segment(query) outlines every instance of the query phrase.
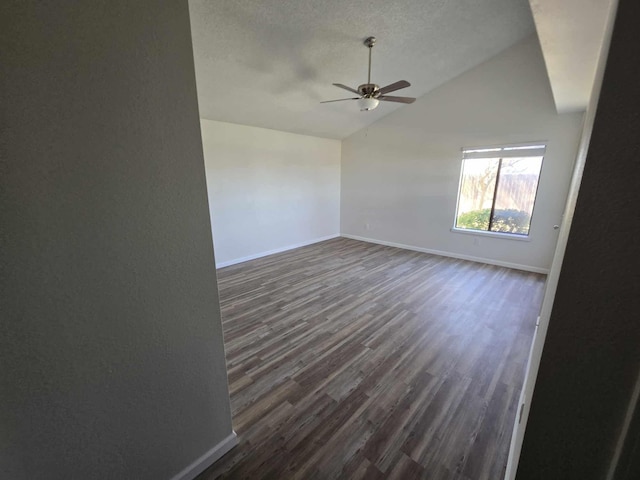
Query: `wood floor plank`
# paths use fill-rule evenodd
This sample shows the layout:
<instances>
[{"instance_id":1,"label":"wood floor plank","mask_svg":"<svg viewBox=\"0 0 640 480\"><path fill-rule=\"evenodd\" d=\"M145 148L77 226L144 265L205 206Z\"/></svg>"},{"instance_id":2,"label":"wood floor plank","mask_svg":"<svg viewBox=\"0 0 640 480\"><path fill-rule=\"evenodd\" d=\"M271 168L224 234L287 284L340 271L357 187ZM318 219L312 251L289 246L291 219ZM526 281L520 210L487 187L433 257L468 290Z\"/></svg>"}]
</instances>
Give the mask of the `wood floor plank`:
<instances>
[{"instance_id":1,"label":"wood floor plank","mask_svg":"<svg viewBox=\"0 0 640 480\"><path fill-rule=\"evenodd\" d=\"M503 474L526 361L544 289L545 276L346 239L338 238L221 269L218 276L234 427L239 435L239 445L200 475L197 480L230 479L363 479L496 480Z\"/></svg>"}]
</instances>

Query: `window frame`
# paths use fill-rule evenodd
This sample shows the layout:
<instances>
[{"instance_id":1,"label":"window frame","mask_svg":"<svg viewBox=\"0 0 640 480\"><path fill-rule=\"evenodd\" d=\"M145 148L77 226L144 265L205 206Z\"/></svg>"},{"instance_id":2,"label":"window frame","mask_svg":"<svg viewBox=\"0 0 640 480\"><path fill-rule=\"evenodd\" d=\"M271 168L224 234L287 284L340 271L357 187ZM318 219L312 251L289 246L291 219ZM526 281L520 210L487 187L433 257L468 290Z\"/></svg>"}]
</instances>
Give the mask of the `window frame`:
<instances>
[{"instance_id":1,"label":"window frame","mask_svg":"<svg viewBox=\"0 0 640 480\"><path fill-rule=\"evenodd\" d=\"M455 212L451 232L472 235L488 236L495 238L499 238L522 241L531 241L531 229L533 221L533 217L538 198L538 194L544 161L548 144L547 140L522 143L475 147L465 147L461 148L462 158L460 164L460 172ZM498 168L496 174L496 181L492 197L492 203L489 221L489 229L491 228L500 179L500 173L503 159L510 156L499 156L499 154L506 151L521 150L525 150L542 149L542 155L524 155L521 157L542 157L534 197L529 223L528 233L524 234L504 232L496 232L489 230L481 230L457 227L458 214L460 203L460 198L464 176L464 169L465 161L473 158L465 158L465 153L473 153L480 154L474 157L479 159L486 158L498 158ZM511 158L516 157L511 154ZM486 156L481 154L486 153Z\"/></svg>"}]
</instances>

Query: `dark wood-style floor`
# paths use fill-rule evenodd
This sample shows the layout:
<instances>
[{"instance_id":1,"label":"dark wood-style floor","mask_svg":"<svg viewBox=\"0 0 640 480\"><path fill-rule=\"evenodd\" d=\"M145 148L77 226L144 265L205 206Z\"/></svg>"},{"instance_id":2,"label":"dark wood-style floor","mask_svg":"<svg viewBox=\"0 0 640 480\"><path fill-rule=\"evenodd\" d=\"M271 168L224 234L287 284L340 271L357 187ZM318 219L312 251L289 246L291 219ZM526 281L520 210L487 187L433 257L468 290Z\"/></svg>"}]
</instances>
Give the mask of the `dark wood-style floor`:
<instances>
[{"instance_id":1,"label":"dark wood-style floor","mask_svg":"<svg viewBox=\"0 0 640 480\"><path fill-rule=\"evenodd\" d=\"M275 479L431 479L502 479L527 356L542 298L545 276L339 238L222 269L218 272L234 428L239 436L239 445L201 475L200 480L220 478Z\"/></svg>"}]
</instances>

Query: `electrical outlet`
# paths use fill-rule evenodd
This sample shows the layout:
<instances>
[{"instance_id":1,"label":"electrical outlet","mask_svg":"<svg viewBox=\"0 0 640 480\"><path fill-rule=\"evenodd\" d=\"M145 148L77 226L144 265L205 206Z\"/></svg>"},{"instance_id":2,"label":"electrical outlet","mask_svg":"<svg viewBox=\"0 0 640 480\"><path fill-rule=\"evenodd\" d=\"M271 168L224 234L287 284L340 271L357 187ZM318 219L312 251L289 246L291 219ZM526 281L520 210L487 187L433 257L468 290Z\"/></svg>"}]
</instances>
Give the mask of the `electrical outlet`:
<instances>
[{"instance_id":1,"label":"electrical outlet","mask_svg":"<svg viewBox=\"0 0 640 480\"><path fill-rule=\"evenodd\" d=\"M364 226L366 231L370 230L370 225L369 223L365 223Z\"/></svg>"},{"instance_id":2,"label":"electrical outlet","mask_svg":"<svg viewBox=\"0 0 640 480\"><path fill-rule=\"evenodd\" d=\"M479 246L480 244L480 239L478 237L474 237L473 241L473 245L475 246Z\"/></svg>"}]
</instances>

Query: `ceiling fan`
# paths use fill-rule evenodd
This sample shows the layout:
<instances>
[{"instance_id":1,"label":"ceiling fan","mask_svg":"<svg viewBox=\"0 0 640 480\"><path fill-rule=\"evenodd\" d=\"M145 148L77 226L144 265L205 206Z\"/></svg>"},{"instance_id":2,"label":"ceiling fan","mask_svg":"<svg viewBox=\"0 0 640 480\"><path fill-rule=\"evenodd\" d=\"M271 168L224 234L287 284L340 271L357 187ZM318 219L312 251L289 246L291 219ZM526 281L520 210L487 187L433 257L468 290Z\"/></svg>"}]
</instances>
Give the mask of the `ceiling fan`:
<instances>
[{"instance_id":1,"label":"ceiling fan","mask_svg":"<svg viewBox=\"0 0 640 480\"><path fill-rule=\"evenodd\" d=\"M347 98L320 102L321 103L328 103L349 100L357 100L360 107L361 111L369 111L375 109L378 105L380 101L385 101L409 104L414 102L416 99L411 97L388 96L387 93L393 92L410 86L411 84L405 80L401 80L381 88L377 85L371 83L371 55L372 49L376 42L376 38L372 36L365 39L364 43L369 49L369 62L367 83L361 85L356 89L337 83L333 83L333 85L359 95L358 97Z\"/></svg>"}]
</instances>

